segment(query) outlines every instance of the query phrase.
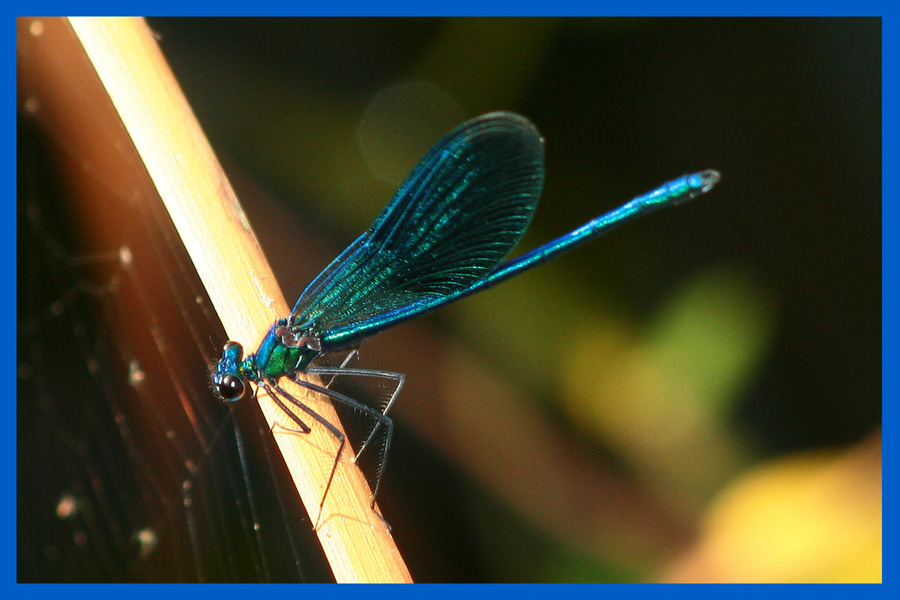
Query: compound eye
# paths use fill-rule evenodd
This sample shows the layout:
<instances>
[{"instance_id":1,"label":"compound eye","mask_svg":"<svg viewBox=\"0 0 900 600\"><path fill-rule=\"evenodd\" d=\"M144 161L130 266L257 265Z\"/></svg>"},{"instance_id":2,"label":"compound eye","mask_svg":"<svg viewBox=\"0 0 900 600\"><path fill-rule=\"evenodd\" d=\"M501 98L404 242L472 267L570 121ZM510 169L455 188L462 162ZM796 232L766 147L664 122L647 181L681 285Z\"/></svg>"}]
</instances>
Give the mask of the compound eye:
<instances>
[{"instance_id":1,"label":"compound eye","mask_svg":"<svg viewBox=\"0 0 900 600\"><path fill-rule=\"evenodd\" d=\"M232 402L236 401L243 397L245 390L245 384L242 378L233 374L227 374L217 383L217 388L222 397L227 401Z\"/></svg>"}]
</instances>

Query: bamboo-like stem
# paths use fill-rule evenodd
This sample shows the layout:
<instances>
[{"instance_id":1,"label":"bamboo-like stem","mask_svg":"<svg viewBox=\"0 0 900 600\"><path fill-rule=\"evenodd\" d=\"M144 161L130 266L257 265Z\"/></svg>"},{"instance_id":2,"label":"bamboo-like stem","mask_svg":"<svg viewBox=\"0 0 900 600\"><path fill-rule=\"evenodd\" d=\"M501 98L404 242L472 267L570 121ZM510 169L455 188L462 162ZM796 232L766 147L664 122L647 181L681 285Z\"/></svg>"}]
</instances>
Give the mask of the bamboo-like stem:
<instances>
[{"instance_id":1,"label":"bamboo-like stem","mask_svg":"<svg viewBox=\"0 0 900 600\"><path fill-rule=\"evenodd\" d=\"M137 18L68 18L69 22L98 74L153 181L177 229L228 335L252 351L276 319L286 315L289 309L255 237L223 171L144 20ZM345 451L325 502L317 533L338 582L408 582L412 580L386 526L370 508L371 493L364 477L351 459L353 453ZM298 491L311 517L315 519L337 448L337 440L323 428L314 425L308 436L289 432L291 423L261 389L258 401L289 468ZM281 382L332 423L339 422L331 406L289 382Z\"/></svg>"}]
</instances>

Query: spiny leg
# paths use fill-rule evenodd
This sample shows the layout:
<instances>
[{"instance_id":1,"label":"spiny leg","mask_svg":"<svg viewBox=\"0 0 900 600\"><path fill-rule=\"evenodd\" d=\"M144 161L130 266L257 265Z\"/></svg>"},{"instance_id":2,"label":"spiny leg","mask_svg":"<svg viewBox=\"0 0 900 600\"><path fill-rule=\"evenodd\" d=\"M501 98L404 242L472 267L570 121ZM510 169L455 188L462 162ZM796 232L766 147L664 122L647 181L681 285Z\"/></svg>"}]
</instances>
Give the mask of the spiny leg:
<instances>
[{"instance_id":1,"label":"spiny leg","mask_svg":"<svg viewBox=\"0 0 900 600\"><path fill-rule=\"evenodd\" d=\"M379 408L381 415L386 416L399 394L405 381L405 375L400 373L376 370L349 368L343 367L349 360L351 353L341 367L312 367L307 370L308 373L319 375L332 375L332 381L338 376L357 377L369 377L377 379L388 380L396 384L388 401L384 404L383 408ZM373 438L382 424L379 420L356 454L354 459L358 460ZM381 465L386 462L386 456Z\"/></svg>"},{"instance_id":2,"label":"spiny leg","mask_svg":"<svg viewBox=\"0 0 900 600\"><path fill-rule=\"evenodd\" d=\"M358 349L352 349L344 356L339 365L333 366L324 361L336 356L339 353L334 353L323 358L317 359L317 364L321 364L325 363L325 366L320 368L331 369L336 369L342 372L346 367L347 364L356 356L358 356ZM330 378L322 380L323 387L330 388L340 373L334 372L325 373L332 376ZM306 372L310 372L308 368Z\"/></svg>"},{"instance_id":3,"label":"spiny leg","mask_svg":"<svg viewBox=\"0 0 900 600\"><path fill-rule=\"evenodd\" d=\"M309 415L324 426L339 440L339 445L319 506L319 511L313 529L317 530L323 511L325 499L329 491L346 442L346 436L335 426L307 405L289 393L276 383L262 380L258 384L265 389L276 404L300 429L299 431L286 428L295 433L307 434L311 432L311 428L283 403L282 397L293 405ZM316 391L319 386L305 382L300 384Z\"/></svg>"},{"instance_id":4,"label":"spiny leg","mask_svg":"<svg viewBox=\"0 0 900 600\"><path fill-rule=\"evenodd\" d=\"M294 382L311 390L322 394L366 415L376 421L376 429L383 425L386 431L385 438L385 452L378 471L376 475L371 504L372 511L390 528L389 524L375 507L377 494L380 487L385 459L389 450L393 431L393 421L379 410L374 409L348 396L301 379L295 374L289 376ZM393 380L399 380L398 387L392 395L391 403L403 381L404 375L390 373L399 377L388 377ZM359 375L361 371L369 375L385 373L376 371L372 372L350 369L350 374ZM308 373L314 374L316 369L308 369ZM328 369L330 374L335 374L332 369ZM347 370L343 370L340 374L344 374ZM335 463L336 468L338 458Z\"/></svg>"}]
</instances>

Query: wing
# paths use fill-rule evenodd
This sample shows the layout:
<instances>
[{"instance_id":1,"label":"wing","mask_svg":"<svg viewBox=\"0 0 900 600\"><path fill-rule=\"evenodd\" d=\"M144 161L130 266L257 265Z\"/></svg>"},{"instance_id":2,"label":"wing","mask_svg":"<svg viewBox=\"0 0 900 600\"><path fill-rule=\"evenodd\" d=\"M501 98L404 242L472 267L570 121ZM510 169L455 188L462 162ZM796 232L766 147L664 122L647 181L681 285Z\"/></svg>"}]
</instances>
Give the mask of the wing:
<instances>
[{"instance_id":1,"label":"wing","mask_svg":"<svg viewBox=\"0 0 900 600\"><path fill-rule=\"evenodd\" d=\"M542 139L534 126L521 116L503 112L487 114L465 123L440 140L420 162L365 233L353 243L308 285L291 312L290 325L295 329L321 333L339 327L351 327L378 319L387 313L419 303L430 303L468 288L489 274L511 251L527 229L541 193L544 171Z\"/></svg>"}]
</instances>

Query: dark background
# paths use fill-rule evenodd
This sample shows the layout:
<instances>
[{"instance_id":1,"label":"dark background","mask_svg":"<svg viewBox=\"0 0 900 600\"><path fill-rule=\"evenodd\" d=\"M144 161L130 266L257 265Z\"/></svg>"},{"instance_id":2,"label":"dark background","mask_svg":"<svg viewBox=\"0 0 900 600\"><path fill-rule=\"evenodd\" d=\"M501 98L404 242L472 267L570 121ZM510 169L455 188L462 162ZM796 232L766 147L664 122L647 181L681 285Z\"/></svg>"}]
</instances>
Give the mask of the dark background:
<instances>
[{"instance_id":1,"label":"dark background","mask_svg":"<svg viewBox=\"0 0 900 600\"><path fill-rule=\"evenodd\" d=\"M714 167L724 174L719 190L700 206L667 214L641 226L655 229L647 241L656 247L635 257L652 265L630 263L603 266L614 271L602 286L620 286L616 293L639 314L648 312L660 291L697 264L732 263L751 271L776 299L778 330L756 388L743 399L742 418L771 449L780 451L854 441L880 424L880 230L881 28L879 19L478 19L449 22L436 19L150 19L164 51L215 148L275 187L297 185L285 202L307 202L317 212L302 183L304 155L320 152L307 136L333 120L349 120L334 136L356 126L370 100L387 86L428 79L460 103L463 119L500 108L522 113L536 123L547 141L547 191L555 193L552 207L545 198L534 225L547 237L570 229L616 201L686 171ZM590 263L611 252L612 239L578 252L571 260ZM385 198L359 198L362 224L372 219ZM330 221L326 226L352 236L361 228ZM492 82L481 73L520 71ZM283 284L286 289L300 287L287 272ZM297 165L297 175L284 174L284 162ZM444 43L446 56L435 58L434 46ZM652 237L671 234L670 247Z\"/></svg>"},{"instance_id":2,"label":"dark background","mask_svg":"<svg viewBox=\"0 0 900 600\"><path fill-rule=\"evenodd\" d=\"M693 538L710 501L729 481L769 458L806 450L850 447L881 429L881 294L881 21L866 19L152 19L148 23L234 185L290 303L337 252L362 232L417 160L442 135L466 119L496 109L527 115L546 138L546 183L541 205L523 246L534 247L675 176L707 168L719 169L724 179L708 198L637 222L539 270L421 321L394 329L363 345L361 366L405 372L408 382L394 412L398 430L380 502L417 581L645 581ZM550 484L538 463L526 482L497 482L472 467L508 446L535 446L537 458L551 453L536 444L534 432L562 435L565 453L587 456L610 483L610 506L622 508L626 524L631 497L662 506L657 528L667 543L635 558L628 534L609 534L595 553L584 537L574 542L521 496ZM498 442L476 454L443 425L451 420L440 398L494 385L513 390L525 415L539 415L532 430L507 429L474 413L471 428L488 422ZM660 406L639 403L650 375L669 364ZM574 497L561 492L555 510L580 515ZM447 369L446 364L477 364L480 371ZM591 477L572 466L572 481Z\"/></svg>"},{"instance_id":3,"label":"dark background","mask_svg":"<svg viewBox=\"0 0 900 600\"><path fill-rule=\"evenodd\" d=\"M513 110L533 120L546 139L547 179L544 198L525 244L530 248L671 177L711 167L723 173L722 184L707 198L636 224L539 271L559 269L582 286L552 287L544 312L504 325L547 340L533 366L523 366L512 341L497 340L501 331L478 336L479 326L450 312L432 317L428 336L450 335L529 394L555 423L567 421L558 406L561 347L571 339L555 326L566 318L568 302L639 323L652 320L669 292L697 272L723 273L720 291L758 308L759 345L718 418L755 460L794 451L853 444L880 427L881 22L872 19L150 19L163 50L214 147L223 158L290 302L332 255L361 232L429 145L464 119L493 110ZM415 520L415 547L394 516L395 534L417 579L530 579L534 562L566 552L521 517L489 508L497 499L438 454L427 462L435 447L406 429L403 406L430 401L433 373L405 371L410 383L397 405L398 434L382 502L390 505L392 494L405 494L400 513L419 510L430 517ZM369 107L385 117L396 138L376 148L390 173L386 184L370 177L358 141ZM254 195L279 197L279 220L295 214L298 235L311 236L328 248L318 264L304 264L289 228L266 231ZM629 474L629 451L604 435L585 434L576 415L573 436L615 468ZM484 556L499 546L476 542L487 534L477 525L461 526L474 503L509 543L499 549L515 567L485 566ZM412 368L363 347L363 357L380 369ZM398 340L388 352L403 353L403 328L384 334ZM496 316L505 313L502 298L487 302ZM397 86L412 93L380 103ZM245 179L266 193L246 192ZM597 350L596 363L613 361ZM470 503L460 500L458 478Z\"/></svg>"}]
</instances>

